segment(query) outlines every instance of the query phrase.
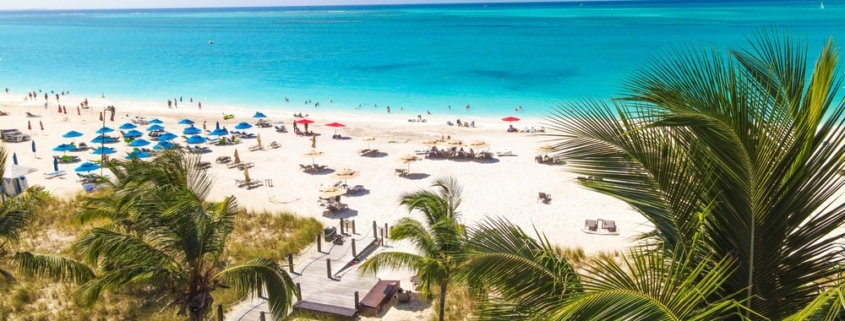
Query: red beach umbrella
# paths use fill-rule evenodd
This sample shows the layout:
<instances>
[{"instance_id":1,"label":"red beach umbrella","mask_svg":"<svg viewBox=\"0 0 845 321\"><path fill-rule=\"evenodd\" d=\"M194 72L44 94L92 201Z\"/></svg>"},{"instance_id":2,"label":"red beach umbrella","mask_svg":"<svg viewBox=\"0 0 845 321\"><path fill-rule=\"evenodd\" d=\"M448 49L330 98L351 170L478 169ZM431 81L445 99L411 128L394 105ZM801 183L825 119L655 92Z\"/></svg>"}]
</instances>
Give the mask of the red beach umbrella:
<instances>
[{"instance_id":1,"label":"red beach umbrella","mask_svg":"<svg viewBox=\"0 0 845 321\"><path fill-rule=\"evenodd\" d=\"M58 107L58 113L62 113L62 106L60 105L56 106Z\"/></svg>"},{"instance_id":2,"label":"red beach umbrella","mask_svg":"<svg viewBox=\"0 0 845 321\"><path fill-rule=\"evenodd\" d=\"M325 126L336 128L341 127L345 127L345 125L340 123L334 122L328 124ZM336 135L336 129L334 134Z\"/></svg>"},{"instance_id":3,"label":"red beach umbrella","mask_svg":"<svg viewBox=\"0 0 845 321\"><path fill-rule=\"evenodd\" d=\"M295 121L295 123L300 124L310 124L315 122L307 119L302 119L300 120Z\"/></svg>"},{"instance_id":4,"label":"red beach umbrella","mask_svg":"<svg viewBox=\"0 0 845 321\"><path fill-rule=\"evenodd\" d=\"M42 121L39 121L39 124L42 131L44 130L44 127Z\"/></svg>"},{"instance_id":5,"label":"red beach umbrella","mask_svg":"<svg viewBox=\"0 0 845 321\"><path fill-rule=\"evenodd\" d=\"M62 109L63 109L63 113L66 114L67 114L66 106L63 106Z\"/></svg>"},{"instance_id":6,"label":"red beach umbrella","mask_svg":"<svg viewBox=\"0 0 845 321\"><path fill-rule=\"evenodd\" d=\"M507 116L509 117L502 118L502 121L512 122L521 120L520 119L520 118L515 117L511 116Z\"/></svg>"},{"instance_id":7,"label":"red beach umbrella","mask_svg":"<svg viewBox=\"0 0 845 321\"><path fill-rule=\"evenodd\" d=\"M31 121L28 120L28 130L31 130L32 129L31 125Z\"/></svg>"}]
</instances>

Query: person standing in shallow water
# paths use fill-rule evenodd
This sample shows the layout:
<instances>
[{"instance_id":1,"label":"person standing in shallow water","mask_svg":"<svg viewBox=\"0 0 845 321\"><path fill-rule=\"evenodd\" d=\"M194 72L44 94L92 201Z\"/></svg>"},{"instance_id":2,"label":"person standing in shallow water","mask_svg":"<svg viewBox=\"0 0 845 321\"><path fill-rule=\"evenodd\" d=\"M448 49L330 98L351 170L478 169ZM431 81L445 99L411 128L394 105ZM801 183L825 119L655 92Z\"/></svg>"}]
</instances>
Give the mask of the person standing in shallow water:
<instances>
[{"instance_id":1,"label":"person standing in shallow water","mask_svg":"<svg viewBox=\"0 0 845 321\"><path fill-rule=\"evenodd\" d=\"M202 106L201 102L198 102L198 106L199 110L202 110Z\"/></svg>"},{"instance_id":2,"label":"person standing in shallow water","mask_svg":"<svg viewBox=\"0 0 845 321\"><path fill-rule=\"evenodd\" d=\"M391 107L387 106L387 113L390 113L390 108Z\"/></svg>"},{"instance_id":3,"label":"person standing in shallow water","mask_svg":"<svg viewBox=\"0 0 845 321\"><path fill-rule=\"evenodd\" d=\"M167 102L168 108L172 108L172 101L168 99Z\"/></svg>"}]
</instances>

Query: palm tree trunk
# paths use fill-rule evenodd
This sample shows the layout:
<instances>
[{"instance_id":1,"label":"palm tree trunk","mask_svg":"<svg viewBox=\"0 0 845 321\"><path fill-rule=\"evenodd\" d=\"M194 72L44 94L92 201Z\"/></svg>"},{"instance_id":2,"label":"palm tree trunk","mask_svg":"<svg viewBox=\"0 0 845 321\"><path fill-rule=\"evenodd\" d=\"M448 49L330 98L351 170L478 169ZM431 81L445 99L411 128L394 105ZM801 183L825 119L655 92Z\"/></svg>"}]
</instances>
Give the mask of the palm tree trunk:
<instances>
[{"instance_id":1,"label":"palm tree trunk","mask_svg":"<svg viewBox=\"0 0 845 321\"><path fill-rule=\"evenodd\" d=\"M447 281L443 281L440 286L440 298L439 317L439 321L443 321L444 319L445 307L445 301L448 283Z\"/></svg>"}]
</instances>

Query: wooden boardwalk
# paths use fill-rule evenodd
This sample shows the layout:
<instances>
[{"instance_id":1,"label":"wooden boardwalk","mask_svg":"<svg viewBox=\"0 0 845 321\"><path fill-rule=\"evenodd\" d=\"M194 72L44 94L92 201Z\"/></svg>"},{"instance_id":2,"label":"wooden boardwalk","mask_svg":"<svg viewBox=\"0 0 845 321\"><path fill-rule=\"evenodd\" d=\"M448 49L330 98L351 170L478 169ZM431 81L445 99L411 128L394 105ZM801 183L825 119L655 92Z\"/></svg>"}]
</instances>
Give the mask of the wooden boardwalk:
<instances>
[{"instance_id":1,"label":"wooden boardwalk","mask_svg":"<svg viewBox=\"0 0 845 321\"><path fill-rule=\"evenodd\" d=\"M294 282L299 283L301 288L302 300L354 309L354 292L359 291L359 298L363 298L379 280L374 276L360 276L356 266L340 271L348 263L353 259L351 248L351 238L356 239L356 247L359 252L374 239L371 233L363 236L355 235L346 238L343 245L323 244L323 252L318 252L296 265L292 277ZM237 306L234 310L226 314L226 321L259 321L261 312L267 313L267 320L269 320L269 310L266 300L255 298ZM331 279L327 278L327 270L326 259L331 260L332 275L337 277Z\"/></svg>"}]
</instances>

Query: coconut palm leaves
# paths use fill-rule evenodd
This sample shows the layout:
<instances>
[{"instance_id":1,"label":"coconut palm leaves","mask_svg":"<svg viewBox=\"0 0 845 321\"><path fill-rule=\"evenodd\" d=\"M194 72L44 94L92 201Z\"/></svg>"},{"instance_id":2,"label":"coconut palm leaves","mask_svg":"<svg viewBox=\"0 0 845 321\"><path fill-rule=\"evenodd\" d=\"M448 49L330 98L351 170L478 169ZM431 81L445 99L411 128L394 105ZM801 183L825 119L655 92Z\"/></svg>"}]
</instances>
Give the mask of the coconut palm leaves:
<instances>
[{"instance_id":1,"label":"coconut palm leaves","mask_svg":"<svg viewBox=\"0 0 845 321\"><path fill-rule=\"evenodd\" d=\"M460 265L459 257L466 249L465 229L459 222L460 215L458 208L461 202L461 187L453 178L437 179L432 186L435 190L422 190L402 195L400 203L408 208L409 212L418 211L424 216L423 222L410 218L402 218L393 227L390 233L392 239L399 241L408 240L416 249L418 254L398 252L383 252L375 255L361 265L362 273L375 273L384 268L409 268L415 270L420 281L421 295L428 296L439 286L440 296L439 320L443 320L445 308L445 298L447 289L451 279Z\"/></svg>"},{"instance_id":2,"label":"coconut palm leaves","mask_svg":"<svg viewBox=\"0 0 845 321\"><path fill-rule=\"evenodd\" d=\"M169 304L190 315L191 320L202 320L213 308L213 291L220 287L229 287L243 293L266 288L271 313L276 321L286 317L295 290L292 279L277 263L269 259L257 258L238 264L231 264L223 259L223 253L238 213L238 205L234 197L228 197L219 203L205 200L211 188L211 178L195 168L197 157L184 157L176 152L166 152L150 164L135 160L107 164L118 179L112 184L115 192L104 197L89 198L74 219L83 222L103 217L111 222L91 229L71 246L79 261L51 256L25 253L16 256L21 270L30 274L53 277L81 283L76 293L76 301L86 305L95 303L104 291L130 286L153 286L170 298ZM91 268L87 272L83 265Z\"/></svg>"},{"instance_id":3,"label":"coconut palm leaves","mask_svg":"<svg viewBox=\"0 0 845 321\"><path fill-rule=\"evenodd\" d=\"M725 293L742 293L736 298L767 318L782 319L796 312L811 301L820 288L815 281L835 275L835 265L842 260L825 253L833 253L833 241L842 236L832 234L845 218L845 207L826 203L845 182L836 177L844 151L845 130L842 126L845 104L834 101L842 80L836 73L838 55L831 41L823 47L812 70L807 70L808 62L803 48L788 38L762 33L752 40L749 50L734 50L725 55L712 51L683 50L660 58L633 78L628 85L629 95L608 105L601 102L586 101L559 108L551 120L559 134L559 148L575 172L598 177L605 180L583 182L584 186L627 202L655 224L655 235L665 243L664 248L688 251L694 247L704 247L716 257L731 257L737 266L725 285Z\"/></svg>"},{"instance_id":4,"label":"coconut palm leaves","mask_svg":"<svg viewBox=\"0 0 845 321\"><path fill-rule=\"evenodd\" d=\"M6 199L0 206L0 256L4 256L7 252L6 245L10 243L14 243L18 241L22 232L30 226L35 217L34 209L46 200L47 194L43 192L43 188L36 186L32 186L25 193ZM4 176L6 167L7 153L5 146L0 146L0 180ZM5 281L16 281L10 272L0 268L0 282Z\"/></svg>"}]
</instances>

